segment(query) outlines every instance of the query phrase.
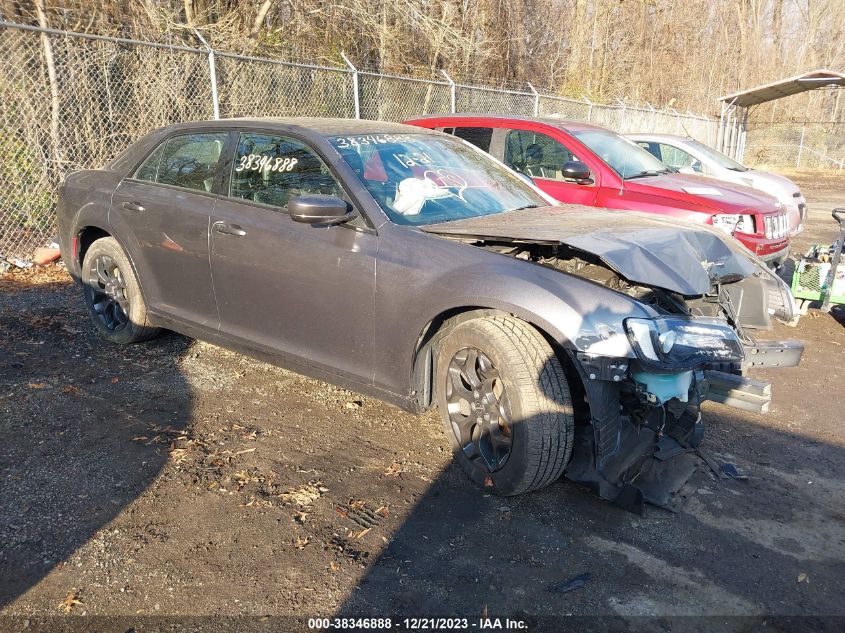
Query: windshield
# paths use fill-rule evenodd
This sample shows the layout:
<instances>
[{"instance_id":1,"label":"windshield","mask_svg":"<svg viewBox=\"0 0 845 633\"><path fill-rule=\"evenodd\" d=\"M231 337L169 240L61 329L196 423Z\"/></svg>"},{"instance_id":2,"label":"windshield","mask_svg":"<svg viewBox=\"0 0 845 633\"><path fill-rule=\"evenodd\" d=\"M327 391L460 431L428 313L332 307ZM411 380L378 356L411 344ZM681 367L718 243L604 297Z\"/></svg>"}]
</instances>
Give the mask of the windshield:
<instances>
[{"instance_id":1,"label":"windshield","mask_svg":"<svg viewBox=\"0 0 845 633\"><path fill-rule=\"evenodd\" d=\"M360 181L394 223L409 225L425 225L499 213L510 210L547 205L547 201L523 180L482 152L455 138L412 133L339 136L328 139L355 173Z\"/></svg>"},{"instance_id":2,"label":"windshield","mask_svg":"<svg viewBox=\"0 0 845 633\"><path fill-rule=\"evenodd\" d=\"M689 145L695 148L706 157L721 167L731 170L741 172L748 171L748 169L736 161L716 150L698 141L688 138L685 142Z\"/></svg>"},{"instance_id":3,"label":"windshield","mask_svg":"<svg viewBox=\"0 0 845 633\"><path fill-rule=\"evenodd\" d=\"M670 171L666 166L646 150L627 139L613 132L604 130L582 130L573 132L573 135L597 155L620 176L625 179L637 178L665 173Z\"/></svg>"}]
</instances>

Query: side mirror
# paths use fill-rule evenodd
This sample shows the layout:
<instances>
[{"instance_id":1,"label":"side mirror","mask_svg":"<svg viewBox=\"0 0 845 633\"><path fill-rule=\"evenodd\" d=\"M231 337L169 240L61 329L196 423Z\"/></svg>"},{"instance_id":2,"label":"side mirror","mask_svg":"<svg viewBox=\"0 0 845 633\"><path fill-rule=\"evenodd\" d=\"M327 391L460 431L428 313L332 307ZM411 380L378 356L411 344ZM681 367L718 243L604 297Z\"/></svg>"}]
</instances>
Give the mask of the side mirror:
<instances>
[{"instance_id":1,"label":"side mirror","mask_svg":"<svg viewBox=\"0 0 845 633\"><path fill-rule=\"evenodd\" d=\"M577 161L567 161L562 168L562 174L564 178L574 180L579 184L592 184L591 173L588 167L585 163L575 160Z\"/></svg>"},{"instance_id":2,"label":"side mirror","mask_svg":"<svg viewBox=\"0 0 845 633\"><path fill-rule=\"evenodd\" d=\"M355 218L357 214L346 201L334 196L315 194L291 196L287 205L288 213L293 221L307 224L330 225L340 224Z\"/></svg>"}]
</instances>

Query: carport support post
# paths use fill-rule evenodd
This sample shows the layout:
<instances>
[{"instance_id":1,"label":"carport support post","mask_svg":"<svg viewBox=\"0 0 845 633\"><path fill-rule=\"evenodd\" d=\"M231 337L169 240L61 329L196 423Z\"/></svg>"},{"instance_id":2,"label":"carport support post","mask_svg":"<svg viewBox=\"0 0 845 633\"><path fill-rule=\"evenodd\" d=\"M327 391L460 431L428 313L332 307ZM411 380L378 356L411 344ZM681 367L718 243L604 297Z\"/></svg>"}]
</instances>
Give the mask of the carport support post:
<instances>
[{"instance_id":1,"label":"carport support post","mask_svg":"<svg viewBox=\"0 0 845 633\"><path fill-rule=\"evenodd\" d=\"M450 111L452 114L456 113L456 84L447 72L443 69L441 69L441 73L447 81L449 85L450 89Z\"/></svg>"},{"instance_id":2,"label":"carport support post","mask_svg":"<svg viewBox=\"0 0 845 633\"><path fill-rule=\"evenodd\" d=\"M217 121L220 117L217 83L215 57L214 51L200 33L197 29L193 29L194 33L206 49L208 59L210 83L213 108L213 118Z\"/></svg>"},{"instance_id":3,"label":"carport support post","mask_svg":"<svg viewBox=\"0 0 845 633\"><path fill-rule=\"evenodd\" d=\"M803 146L806 128L806 123L802 127L799 145L798 150L796 165L796 169L800 168L800 166L803 150Z\"/></svg>"},{"instance_id":4,"label":"carport support post","mask_svg":"<svg viewBox=\"0 0 845 633\"><path fill-rule=\"evenodd\" d=\"M341 52L341 56L344 61L352 72L352 78L355 119L360 119L360 106L359 83L359 79L358 70L352 63L344 52Z\"/></svg>"},{"instance_id":5,"label":"carport support post","mask_svg":"<svg viewBox=\"0 0 845 633\"><path fill-rule=\"evenodd\" d=\"M539 114L539 105L540 107L539 98L539 93L530 82L525 82L533 95L534 99L533 108L533 116L538 118Z\"/></svg>"}]
</instances>

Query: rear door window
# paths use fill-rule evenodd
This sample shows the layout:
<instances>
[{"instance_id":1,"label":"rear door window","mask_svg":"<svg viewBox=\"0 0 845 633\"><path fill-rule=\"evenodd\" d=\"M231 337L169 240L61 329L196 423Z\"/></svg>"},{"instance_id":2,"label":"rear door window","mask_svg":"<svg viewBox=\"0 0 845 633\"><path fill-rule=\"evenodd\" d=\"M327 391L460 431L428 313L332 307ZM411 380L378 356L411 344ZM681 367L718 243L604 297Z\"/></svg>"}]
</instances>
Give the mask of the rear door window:
<instances>
[{"instance_id":1,"label":"rear door window","mask_svg":"<svg viewBox=\"0 0 845 633\"><path fill-rule=\"evenodd\" d=\"M156 182L199 191L211 192L216 174L219 160L228 135L225 131L212 133L194 133L172 137L166 141L157 173Z\"/></svg>"},{"instance_id":2,"label":"rear door window","mask_svg":"<svg viewBox=\"0 0 845 633\"><path fill-rule=\"evenodd\" d=\"M467 141L482 150L489 153L493 134L493 128L477 127L455 127L453 133L456 136Z\"/></svg>"},{"instance_id":3,"label":"rear door window","mask_svg":"<svg viewBox=\"0 0 845 633\"><path fill-rule=\"evenodd\" d=\"M343 197L343 191L324 162L310 147L297 139L266 133L241 133L229 182L229 196L272 206L280 210L286 207L291 195L320 194Z\"/></svg>"},{"instance_id":4,"label":"rear door window","mask_svg":"<svg viewBox=\"0 0 845 633\"><path fill-rule=\"evenodd\" d=\"M158 169L164 149L165 143L162 143L150 154L138 168L134 175L135 179L151 182L155 182L158 174Z\"/></svg>"},{"instance_id":5,"label":"rear door window","mask_svg":"<svg viewBox=\"0 0 845 633\"><path fill-rule=\"evenodd\" d=\"M562 167L567 162L579 159L560 142L542 133L524 130L509 130L506 137L504 162L513 169L535 178L563 181Z\"/></svg>"}]
</instances>

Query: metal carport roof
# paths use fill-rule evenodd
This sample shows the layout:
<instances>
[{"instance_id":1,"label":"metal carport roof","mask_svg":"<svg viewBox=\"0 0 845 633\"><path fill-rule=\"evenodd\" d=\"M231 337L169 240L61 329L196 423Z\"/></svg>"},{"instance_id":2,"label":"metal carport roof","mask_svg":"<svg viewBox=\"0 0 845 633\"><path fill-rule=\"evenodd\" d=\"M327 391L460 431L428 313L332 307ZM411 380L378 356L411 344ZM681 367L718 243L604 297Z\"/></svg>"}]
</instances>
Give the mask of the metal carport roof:
<instances>
[{"instance_id":1,"label":"metal carport roof","mask_svg":"<svg viewBox=\"0 0 845 633\"><path fill-rule=\"evenodd\" d=\"M830 86L845 87L845 73L826 69L818 69L792 77L720 97L718 100L734 106L746 108L763 103L814 89Z\"/></svg>"}]
</instances>

